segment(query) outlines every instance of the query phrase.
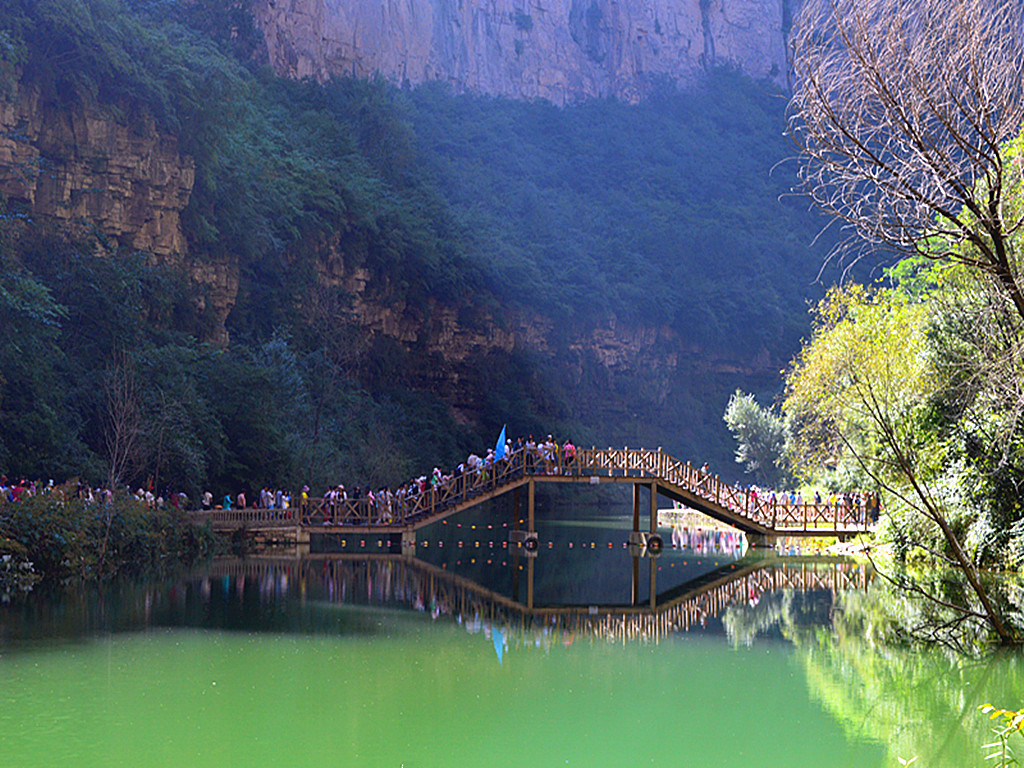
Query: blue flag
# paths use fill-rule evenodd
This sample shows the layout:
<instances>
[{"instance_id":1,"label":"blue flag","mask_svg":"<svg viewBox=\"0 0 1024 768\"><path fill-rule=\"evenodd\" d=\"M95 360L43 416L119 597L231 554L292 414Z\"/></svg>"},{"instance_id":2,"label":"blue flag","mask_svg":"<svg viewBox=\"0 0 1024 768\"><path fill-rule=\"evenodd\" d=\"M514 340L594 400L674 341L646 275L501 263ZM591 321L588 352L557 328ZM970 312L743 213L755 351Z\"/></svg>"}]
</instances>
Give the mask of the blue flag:
<instances>
[{"instance_id":1,"label":"blue flag","mask_svg":"<svg viewBox=\"0 0 1024 768\"><path fill-rule=\"evenodd\" d=\"M494 453L495 461L500 460L506 456L506 425L502 429L498 438Z\"/></svg>"},{"instance_id":2,"label":"blue flag","mask_svg":"<svg viewBox=\"0 0 1024 768\"><path fill-rule=\"evenodd\" d=\"M495 651L499 661L499 665L503 664L503 653L504 637L502 631L497 628L492 628L492 638Z\"/></svg>"}]
</instances>

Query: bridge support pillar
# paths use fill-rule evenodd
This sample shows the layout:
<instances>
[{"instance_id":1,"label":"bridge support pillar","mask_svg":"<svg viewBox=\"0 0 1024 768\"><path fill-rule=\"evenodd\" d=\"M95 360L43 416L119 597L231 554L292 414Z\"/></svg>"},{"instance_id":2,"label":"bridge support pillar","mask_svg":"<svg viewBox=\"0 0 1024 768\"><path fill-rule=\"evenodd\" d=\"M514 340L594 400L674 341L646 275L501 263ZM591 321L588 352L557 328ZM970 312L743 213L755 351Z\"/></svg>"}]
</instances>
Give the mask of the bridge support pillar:
<instances>
[{"instance_id":1,"label":"bridge support pillar","mask_svg":"<svg viewBox=\"0 0 1024 768\"><path fill-rule=\"evenodd\" d=\"M525 550L527 555L535 555L539 548L539 539L538 535L535 531L511 530L509 536L509 542L512 547L520 547Z\"/></svg>"},{"instance_id":2,"label":"bridge support pillar","mask_svg":"<svg viewBox=\"0 0 1024 768\"><path fill-rule=\"evenodd\" d=\"M310 542L310 532L301 526L296 526L295 531L295 542L298 546L303 544L308 545Z\"/></svg>"},{"instance_id":3,"label":"bridge support pillar","mask_svg":"<svg viewBox=\"0 0 1024 768\"><path fill-rule=\"evenodd\" d=\"M639 532L639 520L640 498L640 491L639 484L633 482L632 486L633 494L633 532Z\"/></svg>"},{"instance_id":4,"label":"bridge support pillar","mask_svg":"<svg viewBox=\"0 0 1024 768\"><path fill-rule=\"evenodd\" d=\"M516 530L520 529L521 511L521 487L516 487L513 491L512 501L513 511L513 522L512 529Z\"/></svg>"},{"instance_id":5,"label":"bridge support pillar","mask_svg":"<svg viewBox=\"0 0 1024 768\"><path fill-rule=\"evenodd\" d=\"M657 593L656 586L656 578L657 564L653 557L650 561L649 589L649 600L651 609L656 609L656 597Z\"/></svg>"},{"instance_id":6,"label":"bridge support pillar","mask_svg":"<svg viewBox=\"0 0 1024 768\"><path fill-rule=\"evenodd\" d=\"M650 522L649 531L653 534L657 532L657 502L658 486L657 482L652 482L650 485Z\"/></svg>"},{"instance_id":7,"label":"bridge support pillar","mask_svg":"<svg viewBox=\"0 0 1024 768\"><path fill-rule=\"evenodd\" d=\"M401 535L401 550L403 555L415 555L416 551L416 531L412 530L407 531L403 531Z\"/></svg>"},{"instance_id":8,"label":"bridge support pillar","mask_svg":"<svg viewBox=\"0 0 1024 768\"><path fill-rule=\"evenodd\" d=\"M772 534L744 533L748 543L751 548L772 548L776 545L778 537Z\"/></svg>"},{"instance_id":9,"label":"bridge support pillar","mask_svg":"<svg viewBox=\"0 0 1024 768\"><path fill-rule=\"evenodd\" d=\"M638 531L634 531L629 533L628 545L630 552L638 556L645 556L656 557L661 554L663 547L663 542L660 535L655 532Z\"/></svg>"},{"instance_id":10,"label":"bridge support pillar","mask_svg":"<svg viewBox=\"0 0 1024 768\"><path fill-rule=\"evenodd\" d=\"M535 532L535 480L531 478L528 483L528 521L527 523L528 531Z\"/></svg>"},{"instance_id":11,"label":"bridge support pillar","mask_svg":"<svg viewBox=\"0 0 1024 768\"><path fill-rule=\"evenodd\" d=\"M416 541L416 532L412 530L405 530L405 531L390 533L387 535L388 545L388 552L392 554L415 555Z\"/></svg>"}]
</instances>

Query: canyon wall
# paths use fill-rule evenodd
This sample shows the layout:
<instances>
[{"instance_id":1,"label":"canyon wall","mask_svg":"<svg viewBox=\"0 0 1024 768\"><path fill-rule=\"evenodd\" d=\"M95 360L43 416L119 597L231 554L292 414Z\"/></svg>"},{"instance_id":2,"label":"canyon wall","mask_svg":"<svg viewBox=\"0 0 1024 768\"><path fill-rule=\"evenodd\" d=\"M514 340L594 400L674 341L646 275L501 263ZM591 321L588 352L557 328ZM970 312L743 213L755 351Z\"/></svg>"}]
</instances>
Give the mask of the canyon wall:
<instances>
[{"instance_id":1,"label":"canyon wall","mask_svg":"<svg viewBox=\"0 0 1024 768\"><path fill-rule=\"evenodd\" d=\"M175 138L159 131L149 119L130 124L98 108L47 104L31 89L22 89L14 98L0 99L0 192L37 223L74 236L101 234L111 247L148 252L153 259L180 266L204 289L202 302L208 302L218 321L212 342L228 344L225 322L238 294L240 265L233 260L189 252L181 219L195 180L194 160L181 152ZM568 380L580 381L597 368L610 378L647 370L658 375L650 380L660 401L669 396L672 378L685 370L725 373L746 369L751 373L766 361L741 362L686 345L673 329L632 327L610 318L600 327L573 327L569 334L555 334L554 319L509 311L503 318L470 311L471 323L461 319L472 302L464 298L418 304L394 300L387 275L372 274L341 246L339 238L321 249L319 273L323 285L342 287L353 299L344 319L369 337L385 337L407 348L415 348L444 368L430 373L434 387L443 379L454 402L471 400L475 368L486 355L527 353L558 362ZM468 421L474 418L470 407L463 406Z\"/></svg>"},{"instance_id":2,"label":"canyon wall","mask_svg":"<svg viewBox=\"0 0 1024 768\"><path fill-rule=\"evenodd\" d=\"M193 161L180 153L175 137L158 132L151 120L140 120L131 126L98 109L44 103L33 89L23 89L9 99L0 99L0 192L34 218L50 221L77 234L99 231L125 248L144 251L173 260L180 260L187 248L180 215L188 202L196 173Z\"/></svg>"},{"instance_id":3,"label":"canyon wall","mask_svg":"<svg viewBox=\"0 0 1024 768\"><path fill-rule=\"evenodd\" d=\"M228 341L225 324L238 292L238 265L229 258L210 259L207 255L190 253L182 219L196 180L194 159L181 152L176 137L160 131L151 119L135 116L129 121L110 110L95 106L46 103L33 88L22 88L0 100L0 195L37 225L73 237L101 236L107 250L142 251L153 260L183 268L203 290L199 310L209 305L215 319L211 341L224 346Z\"/></svg>"},{"instance_id":4,"label":"canyon wall","mask_svg":"<svg viewBox=\"0 0 1024 768\"><path fill-rule=\"evenodd\" d=\"M279 75L324 80L333 75L367 76L377 72L398 84L443 81L455 89L523 99L545 99L560 105L592 97L614 97L634 103L659 79L688 84L709 68L722 65L785 86L788 74L786 38L794 0L385 0L254 0L254 12L265 37L269 60Z\"/></svg>"}]
</instances>

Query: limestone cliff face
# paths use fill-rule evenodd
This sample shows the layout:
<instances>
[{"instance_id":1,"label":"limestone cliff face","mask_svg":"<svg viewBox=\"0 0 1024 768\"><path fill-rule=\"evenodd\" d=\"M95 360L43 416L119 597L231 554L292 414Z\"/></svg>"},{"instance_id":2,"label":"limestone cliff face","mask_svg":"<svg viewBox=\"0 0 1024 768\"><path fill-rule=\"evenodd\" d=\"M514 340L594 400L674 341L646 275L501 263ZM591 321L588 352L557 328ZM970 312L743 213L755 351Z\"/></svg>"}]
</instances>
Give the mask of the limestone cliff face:
<instances>
[{"instance_id":1,"label":"limestone cliff face","mask_svg":"<svg viewBox=\"0 0 1024 768\"><path fill-rule=\"evenodd\" d=\"M612 315L599 323L575 323L571 317L556 318L509 309L496 315L476 310L469 301L454 297L446 304L433 299L421 303L394 299L388 278L356 265L336 242L324 249L318 271L321 284L343 289L351 300L340 320L355 327L362 342L383 337L409 350L417 350L420 368L406 371L410 379L446 400L458 420L475 424L489 415L481 411L486 393L481 391L481 370L497 359L530 359L549 389L555 389L572 402L579 418L595 423L612 410L616 419L635 418L637 410L651 413L663 409L676 419L680 393L700 388L710 377L723 376L750 379L776 373L779 363L766 352L745 358L725 350L711 350L682 337L676 329L624 323Z\"/></svg>"},{"instance_id":2,"label":"limestone cliff face","mask_svg":"<svg viewBox=\"0 0 1024 768\"><path fill-rule=\"evenodd\" d=\"M130 126L96 110L43 104L35 92L25 89L12 98L0 101L0 191L13 201L20 202L33 217L56 222L67 230L99 231L128 248L146 251L176 261L184 255L187 248L180 215L188 202L194 182L194 163L180 153L175 138L158 132L150 120Z\"/></svg>"},{"instance_id":3,"label":"limestone cliff face","mask_svg":"<svg viewBox=\"0 0 1024 768\"><path fill-rule=\"evenodd\" d=\"M342 320L351 328L357 344L371 350L373 339L386 339L409 351L407 376L410 385L424 387L446 400L458 419L472 424L480 420L486 369L493 361L529 359L543 371L548 387L580 393L578 409L638 408L637 401L656 407L672 403L682 385L709 374L731 373L758 374L768 369L767 360L739 360L694 346L670 328L637 327L608 317L601 325L575 325L570 318L547 317L510 310L485 310L471 297L430 298L421 303L396 297L386 274L374 274L344 248L341 235L321 246L319 278L323 285L342 287L352 300ZM218 321L211 341L227 345L225 325L239 291L240 265L228 255L214 260L204 253L190 253L180 219L192 192L195 173L193 160L182 153L174 137L161 133L149 120L128 121L100 109L43 103L29 88L0 102L0 191L35 219L72 234L102 233L118 246L148 252L155 258L180 267L203 289L202 303L209 305ZM610 396L617 389L623 389L624 397Z\"/></svg>"},{"instance_id":4,"label":"limestone cliff face","mask_svg":"<svg viewBox=\"0 0 1024 768\"><path fill-rule=\"evenodd\" d=\"M211 341L224 345L228 340L224 324L238 294L239 266L227 259L212 260L201 254L190 254L181 218L191 196L195 178L195 162L180 151L176 137L160 132L151 120L137 118L127 121L97 107L45 103L32 88L24 88L0 100L0 193L23 208L32 219L74 236L102 233L117 247L147 252L157 259L183 268L205 292L200 305L209 304L216 320Z\"/></svg>"},{"instance_id":5,"label":"limestone cliff face","mask_svg":"<svg viewBox=\"0 0 1024 768\"><path fill-rule=\"evenodd\" d=\"M377 72L400 84L440 80L462 90L527 99L543 98L559 105L589 97L613 97L636 102L655 79L689 82L710 66L725 65L784 85L788 73L786 34L793 0L386 0L255 0L255 13L267 42L269 60L279 74L297 78L310 77L323 80L333 75L365 76Z\"/></svg>"}]
</instances>

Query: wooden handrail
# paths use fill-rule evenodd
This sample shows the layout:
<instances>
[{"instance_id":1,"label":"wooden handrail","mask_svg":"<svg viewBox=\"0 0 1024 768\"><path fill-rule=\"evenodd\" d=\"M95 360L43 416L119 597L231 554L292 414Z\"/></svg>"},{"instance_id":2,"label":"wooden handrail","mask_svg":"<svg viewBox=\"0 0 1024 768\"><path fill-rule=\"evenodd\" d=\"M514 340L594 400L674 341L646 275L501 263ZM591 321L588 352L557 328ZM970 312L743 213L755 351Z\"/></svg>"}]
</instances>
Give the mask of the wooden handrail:
<instances>
[{"instance_id":1,"label":"wooden handrail","mask_svg":"<svg viewBox=\"0 0 1024 768\"><path fill-rule=\"evenodd\" d=\"M217 510L201 514L215 523L324 525L392 528L416 524L475 504L478 497L498 491L529 476L644 478L680 490L740 518L781 533L789 531L812 531L867 530L867 516L864 508L838 501L802 504L774 503L745 489L722 482L719 477L702 473L689 463L683 463L658 449L630 448L617 449L577 448L574 460L568 461L561 451L553 457L542 456L539 451L529 452L525 447L514 451L498 462L461 472L440 483L430 482L423 492L397 493L374 500L309 498L293 509L269 509Z\"/></svg>"}]
</instances>

